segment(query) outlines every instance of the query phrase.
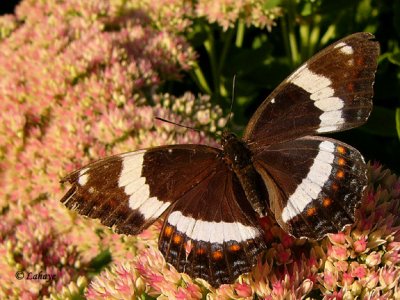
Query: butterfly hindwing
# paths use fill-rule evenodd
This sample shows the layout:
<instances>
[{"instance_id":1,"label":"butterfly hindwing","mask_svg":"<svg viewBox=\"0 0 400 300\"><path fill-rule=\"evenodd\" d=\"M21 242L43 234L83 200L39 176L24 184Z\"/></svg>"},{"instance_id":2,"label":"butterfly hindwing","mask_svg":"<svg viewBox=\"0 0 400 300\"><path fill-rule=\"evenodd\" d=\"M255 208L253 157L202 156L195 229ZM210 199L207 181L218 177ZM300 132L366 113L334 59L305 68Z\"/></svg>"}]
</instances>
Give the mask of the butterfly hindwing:
<instances>
[{"instance_id":1,"label":"butterfly hindwing","mask_svg":"<svg viewBox=\"0 0 400 300\"><path fill-rule=\"evenodd\" d=\"M360 153L352 147L336 140L319 137L313 137L309 136L271 146L258 153L254 158L255 169L261 174L268 188L270 195L270 207L277 221L283 229L296 237L305 237L319 239L326 234L342 230L345 225L353 223L355 210L360 201L367 183L366 166Z\"/></svg>"},{"instance_id":2,"label":"butterfly hindwing","mask_svg":"<svg viewBox=\"0 0 400 300\"><path fill-rule=\"evenodd\" d=\"M176 202L166 216L159 240L159 248L168 262L175 266L180 272L184 272L195 278L199 277L206 280L215 287L225 283L231 283L242 273L249 272L256 263L257 256L265 247L262 232L258 225L254 212L248 202L235 174L229 170L222 161L215 168L210 175L180 198Z\"/></svg>"},{"instance_id":3,"label":"butterfly hindwing","mask_svg":"<svg viewBox=\"0 0 400 300\"><path fill-rule=\"evenodd\" d=\"M368 33L356 33L334 43L314 56L281 83L259 107L251 119L244 133L244 139L255 148L285 141L303 136L349 129L361 125L367 120L372 108L372 101L374 77L377 67L377 58L379 54L379 44L373 40L373 35Z\"/></svg>"}]
</instances>

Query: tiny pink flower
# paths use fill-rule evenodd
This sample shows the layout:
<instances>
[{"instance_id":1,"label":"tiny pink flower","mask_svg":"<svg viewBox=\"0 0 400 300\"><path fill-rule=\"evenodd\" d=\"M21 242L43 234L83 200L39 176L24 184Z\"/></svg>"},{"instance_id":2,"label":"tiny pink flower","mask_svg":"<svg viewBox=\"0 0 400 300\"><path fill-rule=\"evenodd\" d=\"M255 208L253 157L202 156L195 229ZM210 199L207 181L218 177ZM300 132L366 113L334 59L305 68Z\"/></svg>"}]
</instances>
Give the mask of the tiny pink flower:
<instances>
[{"instance_id":1,"label":"tiny pink flower","mask_svg":"<svg viewBox=\"0 0 400 300\"><path fill-rule=\"evenodd\" d=\"M279 296L283 296L284 294L285 289L283 283L279 281L272 283L273 290L273 294L274 294L279 297Z\"/></svg>"},{"instance_id":2,"label":"tiny pink flower","mask_svg":"<svg viewBox=\"0 0 400 300\"><path fill-rule=\"evenodd\" d=\"M250 297L252 295L252 291L251 286L250 286L247 284L241 283L243 284L239 284L235 285L235 290L238 296L241 297Z\"/></svg>"},{"instance_id":3,"label":"tiny pink flower","mask_svg":"<svg viewBox=\"0 0 400 300\"><path fill-rule=\"evenodd\" d=\"M367 272L366 266L364 265L359 265L358 263L354 262L350 264L351 274L351 276L356 277L357 277L360 279L364 278L366 276Z\"/></svg>"},{"instance_id":4,"label":"tiny pink flower","mask_svg":"<svg viewBox=\"0 0 400 300\"><path fill-rule=\"evenodd\" d=\"M381 262L381 254L382 253L373 251L367 256L366 261L365 260L367 266L372 267L380 264Z\"/></svg>"},{"instance_id":5,"label":"tiny pink flower","mask_svg":"<svg viewBox=\"0 0 400 300\"><path fill-rule=\"evenodd\" d=\"M338 260L345 260L348 258L347 249L343 246L337 246L333 245L332 247L331 245L330 252L328 249L328 255L329 255Z\"/></svg>"},{"instance_id":6,"label":"tiny pink flower","mask_svg":"<svg viewBox=\"0 0 400 300\"><path fill-rule=\"evenodd\" d=\"M400 250L400 242L391 242L386 246L388 247L386 247L388 251L393 250L397 251Z\"/></svg>"},{"instance_id":7,"label":"tiny pink flower","mask_svg":"<svg viewBox=\"0 0 400 300\"><path fill-rule=\"evenodd\" d=\"M332 291L335 289L338 282L338 279L337 274L334 273L329 271L325 271L323 277L323 283L325 288Z\"/></svg>"},{"instance_id":8,"label":"tiny pink flower","mask_svg":"<svg viewBox=\"0 0 400 300\"><path fill-rule=\"evenodd\" d=\"M379 281L379 274L376 272L372 272L365 277L366 287L370 290L374 290L377 285Z\"/></svg>"},{"instance_id":9,"label":"tiny pink flower","mask_svg":"<svg viewBox=\"0 0 400 300\"><path fill-rule=\"evenodd\" d=\"M393 287L398 284L399 280L399 276L400 270L396 268L393 266L389 267L386 267L380 270L379 279L380 284L385 288L388 289Z\"/></svg>"},{"instance_id":10,"label":"tiny pink flower","mask_svg":"<svg viewBox=\"0 0 400 300\"><path fill-rule=\"evenodd\" d=\"M398 250L394 251L389 251L383 255L382 260L385 264L389 266L392 265L397 265L400 261L400 251Z\"/></svg>"},{"instance_id":11,"label":"tiny pink flower","mask_svg":"<svg viewBox=\"0 0 400 300\"><path fill-rule=\"evenodd\" d=\"M351 274L347 273L343 273L342 277L343 277L342 279L343 283L345 286L349 286L353 283L354 279L354 278Z\"/></svg>"},{"instance_id":12,"label":"tiny pink flower","mask_svg":"<svg viewBox=\"0 0 400 300\"><path fill-rule=\"evenodd\" d=\"M334 263L334 265L337 269L338 271L343 272L347 271L349 264L347 261L338 261Z\"/></svg>"},{"instance_id":13,"label":"tiny pink flower","mask_svg":"<svg viewBox=\"0 0 400 300\"><path fill-rule=\"evenodd\" d=\"M336 234L329 234L328 237L330 241L334 244L338 245L344 245L346 241L345 236L346 235L342 232L340 232Z\"/></svg>"},{"instance_id":14,"label":"tiny pink flower","mask_svg":"<svg viewBox=\"0 0 400 300\"><path fill-rule=\"evenodd\" d=\"M362 237L362 238L355 242L354 242L353 246L355 251L360 253L365 251L367 246L367 239L366 237Z\"/></svg>"},{"instance_id":15,"label":"tiny pink flower","mask_svg":"<svg viewBox=\"0 0 400 300\"><path fill-rule=\"evenodd\" d=\"M333 293L325 295L324 300L342 300L343 298L343 292L341 289L339 292L335 291Z\"/></svg>"}]
</instances>

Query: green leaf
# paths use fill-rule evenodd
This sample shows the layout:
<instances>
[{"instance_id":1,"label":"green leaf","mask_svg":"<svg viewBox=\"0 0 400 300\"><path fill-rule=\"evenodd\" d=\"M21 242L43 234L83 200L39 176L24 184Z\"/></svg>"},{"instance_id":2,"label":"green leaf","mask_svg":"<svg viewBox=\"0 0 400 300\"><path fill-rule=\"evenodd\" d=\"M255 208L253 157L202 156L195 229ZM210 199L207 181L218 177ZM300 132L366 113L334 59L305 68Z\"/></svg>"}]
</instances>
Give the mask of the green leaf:
<instances>
[{"instance_id":1,"label":"green leaf","mask_svg":"<svg viewBox=\"0 0 400 300\"><path fill-rule=\"evenodd\" d=\"M144 294L141 294L140 298L142 299L140 300L154 300L158 298L154 297L153 297L146 293L142 293Z\"/></svg>"},{"instance_id":2,"label":"green leaf","mask_svg":"<svg viewBox=\"0 0 400 300\"><path fill-rule=\"evenodd\" d=\"M112 257L110 252L108 249L101 252L95 257L91 260L90 265L90 267L94 269L94 273L98 273L106 266L112 261Z\"/></svg>"},{"instance_id":3,"label":"green leaf","mask_svg":"<svg viewBox=\"0 0 400 300\"><path fill-rule=\"evenodd\" d=\"M282 0L269 0L264 2L263 8L267 10L274 8L281 5Z\"/></svg>"},{"instance_id":4,"label":"green leaf","mask_svg":"<svg viewBox=\"0 0 400 300\"><path fill-rule=\"evenodd\" d=\"M190 42L192 47L198 47L202 46L204 42L207 38L207 33L205 30L205 26L209 26L202 20L194 20L190 31L187 32L186 35Z\"/></svg>"},{"instance_id":5,"label":"green leaf","mask_svg":"<svg viewBox=\"0 0 400 300\"><path fill-rule=\"evenodd\" d=\"M388 56L388 60L392 63L396 65L400 66L400 52L398 51L399 52L390 53Z\"/></svg>"},{"instance_id":6,"label":"green leaf","mask_svg":"<svg viewBox=\"0 0 400 300\"><path fill-rule=\"evenodd\" d=\"M398 130L396 130L396 122L395 111L393 110L378 106L374 106L374 108L368 121L365 126L362 127L363 130L371 134L379 136L388 137L398 137Z\"/></svg>"}]
</instances>

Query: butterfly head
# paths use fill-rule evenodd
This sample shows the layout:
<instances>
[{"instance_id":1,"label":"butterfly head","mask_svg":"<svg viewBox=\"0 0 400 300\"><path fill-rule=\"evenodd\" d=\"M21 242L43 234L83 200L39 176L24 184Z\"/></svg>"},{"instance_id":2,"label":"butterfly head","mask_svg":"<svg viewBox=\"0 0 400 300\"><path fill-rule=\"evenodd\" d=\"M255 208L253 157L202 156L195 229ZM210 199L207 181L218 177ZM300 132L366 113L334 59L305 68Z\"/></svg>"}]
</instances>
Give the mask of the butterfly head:
<instances>
[{"instance_id":1,"label":"butterfly head","mask_svg":"<svg viewBox=\"0 0 400 300\"><path fill-rule=\"evenodd\" d=\"M226 163L234 168L242 168L250 164L251 164L251 154L245 143L240 139L233 133L229 132L224 132L222 135L221 142L223 150L224 159Z\"/></svg>"},{"instance_id":2,"label":"butterfly head","mask_svg":"<svg viewBox=\"0 0 400 300\"><path fill-rule=\"evenodd\" d=\"M221 142L223 148L225 148L225 146L231 142L236 140L238 139L236 135L233 133L225 131L225 132L222 133Z\"/></svg>"}]
</instances>

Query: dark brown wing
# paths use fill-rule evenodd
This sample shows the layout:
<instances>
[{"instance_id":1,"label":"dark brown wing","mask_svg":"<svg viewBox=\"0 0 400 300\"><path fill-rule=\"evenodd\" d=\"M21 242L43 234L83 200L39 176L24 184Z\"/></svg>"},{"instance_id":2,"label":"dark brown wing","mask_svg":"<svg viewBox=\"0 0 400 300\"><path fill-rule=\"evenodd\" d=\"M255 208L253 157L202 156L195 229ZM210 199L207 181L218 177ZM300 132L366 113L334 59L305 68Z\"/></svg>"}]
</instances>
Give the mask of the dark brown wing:
<instances>
[{"instance_id":1,"label":"dark brown wing","mask_svg":"<svg viewBox=\"0 0 400 300\"><path fill-rule=\"evenodd\" d=\"M356 33L338 41L315 55L281 83L259 107L251 119L244 133L244 139L254 148L282 142L303 136L327 132L340 131L359 126L367 120L372 108L373 85L375 73L377 68L377 58L379 54L379 45L374 39L374 35L367 33Z\"/></svg>"},{"instance_id":2,"label":"dark brown wing","mask_svg":"<svg viewBox=\"0 0 400 300\"><path fill-rule=\"evenodd\" d=\"M155 148L113 156L93 163L68 175L62 181L72 183L72 187L61 200L66 206L92 218L100 218L101 222L109 227L114 225L117 232L136 235L167 211L163 228L159 240L159 248L167 260L180 271L206 280L216 287L224 283L232 283L240 274L250 271L256 262L256 256L265 246L263 242L261 229L257 226L257 220L234 173L223 162L220 150L202 145L175 145Z\"/></svg>"},{"instance_id":3,"label":"dark brown wing","mask_svg":"<svg viewBox=\"0 0 400 300\"><path fill-rule=\"evenodd\" d=\"M270 146L257 154L254 158L254 166L261 175L268 188L270 196L270 207L276 219L282 228L296 237L304 237L316 239L322 238L325 234L340 231L345 225L354 223L355 209L360 202L367 183L366 166L360 153L350 146L336 140L319 137L304 137L299 139Z\"/></svg>"},{"instance_id":4,"label":"dark brown wing","mask_svg":"<svg viewBox=\"0 0 400 300\"><path fill-rule=\"evenodd\" d=\"M167 210L170 205L194 186L211 175L210 170L215 167L220 150L210 147L199 145L178 145L160 147L117 155L103 159L88 165L66 176L61 182L69 182L73 185L61 201L69 208L76 210L81 214L94 218L99 218L103 224L111 227L115 225L116 232L128 234L137 234L150 225Z\"/></svg>"},{"instance_id":5,"label":"dark brown wing","mask_svg":"<svg viewBox=\"0 0 400 300\"><path fill-rule=\"evenodd\" d=\"M159 240L159 247L168 262L175 266L178 271L186 273L193 277L199 277L206 280L215 287L227 283L231 283L241 274L250 271L257 261L257 256L265 247L263 240L262 230L259 228L255 214L248 202L235 174L229 170L225 164L222 162L213 169L210 175L179 198L168 213Z\"/></svg>"}]
</instances>

